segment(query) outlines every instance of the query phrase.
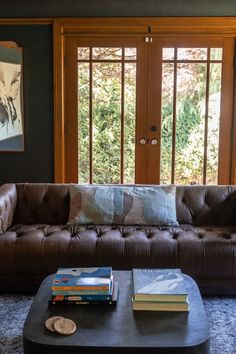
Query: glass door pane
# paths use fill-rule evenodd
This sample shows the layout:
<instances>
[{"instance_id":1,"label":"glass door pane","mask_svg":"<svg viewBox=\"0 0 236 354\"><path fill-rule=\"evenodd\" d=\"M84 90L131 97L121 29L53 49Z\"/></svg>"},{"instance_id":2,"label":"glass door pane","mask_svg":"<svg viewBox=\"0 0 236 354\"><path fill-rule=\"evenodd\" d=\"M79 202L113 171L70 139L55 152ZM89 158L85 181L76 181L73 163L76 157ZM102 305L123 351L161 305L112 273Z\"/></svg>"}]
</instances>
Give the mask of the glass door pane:
<instances>
[{"instance_id":1,"label":"glass door pane","mask_svg":"<svg viewBox=\"0 0 236 354\"><path fill-rule=\"evenodd\" d=\"M107 47L90 46L86 47L78 47L78 120L78 183L135 183L135 142L136 120L136 90L137 52L135 47Z\"/></svg>"},{"instance_id":2,"label":"glass door pane","mask_svg":"<svg viewBox=\"0 0 236 354\"><path fill-rule=\"evenodd\" d=\"M164 184L166 183L187 184L218 184L219 139L220 117L221 87L222 58L223 54L222 48L200 47L176 47L162 47L162 79L161 122L161 143L160 182Z\"/></svg>"}]
</instances>

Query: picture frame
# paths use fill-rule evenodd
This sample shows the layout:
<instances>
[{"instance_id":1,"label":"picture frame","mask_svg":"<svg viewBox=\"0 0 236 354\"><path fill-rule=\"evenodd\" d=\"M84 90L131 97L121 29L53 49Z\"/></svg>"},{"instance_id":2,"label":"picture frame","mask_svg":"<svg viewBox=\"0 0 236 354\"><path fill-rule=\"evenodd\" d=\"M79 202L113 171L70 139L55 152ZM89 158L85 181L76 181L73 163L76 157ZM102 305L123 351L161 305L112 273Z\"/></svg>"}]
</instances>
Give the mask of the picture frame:
<instances>
[{"instance_id":1,"label":"picture frame","mask_svg":"<svg viewBox=\"0 0 236 354\"><path fill-rule=\"evenodd\" d=\"M23 110L23 73L22 50L15 42L0 42L0 152L5 151L24 151L24 133Z\"/></svg>"}]
</instances>

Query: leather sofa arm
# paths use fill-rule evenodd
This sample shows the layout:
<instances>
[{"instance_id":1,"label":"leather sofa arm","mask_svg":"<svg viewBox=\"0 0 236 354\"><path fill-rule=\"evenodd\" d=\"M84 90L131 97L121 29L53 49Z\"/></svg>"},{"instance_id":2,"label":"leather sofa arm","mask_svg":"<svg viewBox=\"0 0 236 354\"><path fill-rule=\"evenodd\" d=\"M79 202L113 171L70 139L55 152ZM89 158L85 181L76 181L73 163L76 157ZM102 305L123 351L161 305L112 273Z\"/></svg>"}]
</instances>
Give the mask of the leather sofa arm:
<instances>
[{"instance_id":1,"label":"leather sofa arm","mask_svg":"<svg viewBox=\"0 0 236 354\"><path fill-rule=\"evenodd\" d=\"M1 186L0 187L0 234L6 231L8 227L12 224L17 200L17 193L15 184L5 184Z\"/></svg>"}]
</instances>

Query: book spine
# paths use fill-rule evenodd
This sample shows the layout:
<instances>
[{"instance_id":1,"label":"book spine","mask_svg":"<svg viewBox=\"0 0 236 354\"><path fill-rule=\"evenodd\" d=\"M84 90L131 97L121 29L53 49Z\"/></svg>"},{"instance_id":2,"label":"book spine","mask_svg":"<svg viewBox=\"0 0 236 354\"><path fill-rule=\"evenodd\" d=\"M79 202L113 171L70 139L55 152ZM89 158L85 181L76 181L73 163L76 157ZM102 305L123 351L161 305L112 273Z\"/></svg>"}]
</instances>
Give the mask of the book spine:
<instances>
[{"instance_id":1,"label":"book spine","mask_svg":"<svg viewBox=\"0 0 236 354\"><path fill-rule=\"evenodd\" d=\"M99 286L88 286L90 285L82 286L73 285L71 286L65 286L57 285L59 286L52 285L51 288L54 292L55 289L55 291L59 290L60 291L64 290L69 291L73 290L80 291L78 290L84 291L88 291L86 290L93 291L109 291L110 285Z\"/></svg>"},{"instance_id":2,"label":"book spine","mask_svg":"<svg viewBox=\"0 0 236 354\"><path fill-rule=\"evenodd\" d=\"M77 290L52 290L52 295L109 295L110 293L110 291L106 291L90 290L85 291Z\"/></svg>"},{"instance_id":3,"label":"book spine","mask_svg":"<svg viewBox=\"0 0 236 354\"><path fill-rule=\"evenodd\" d=\"M57 301L49 300L49 304L52 305L115 305L116 303L116 301L83 301Z\"/></svg>"},{"instance_id":4,"label":"book spine","mask_svg":"<svg viewBox=\"0 0 236 354\"><path fill-rule=\"evenodd\" d=\"M169 302L173 303L178 302L187 302L188 296L186 295L174 295L174 294L170 296L163 294L158 295L154 294L133 294L132 299L135 301L145 301L149 302L153 301L160 302Z\"/></svg>"},{"instance_id":5,"label":"book spine","mask_svg":"<svg viewBox=\"0 0 236 354\"><path fill-rule=\"evenodd\" d=\"M111 301L112 299L112 294L110 295L56 295L52 296L51 300L54 301L92 301Z\"/></svg>"},{"instance_id":6,"label":"book spine","mask_svg":"<svg viewBox=\"0 0 236 354\"><path fill-rule=\"evenodd\" d=\"M138 290L137 287L136 271L135 269L132 269L132 290L133 294L136 294Z\"/></svg>"}]
</instances>

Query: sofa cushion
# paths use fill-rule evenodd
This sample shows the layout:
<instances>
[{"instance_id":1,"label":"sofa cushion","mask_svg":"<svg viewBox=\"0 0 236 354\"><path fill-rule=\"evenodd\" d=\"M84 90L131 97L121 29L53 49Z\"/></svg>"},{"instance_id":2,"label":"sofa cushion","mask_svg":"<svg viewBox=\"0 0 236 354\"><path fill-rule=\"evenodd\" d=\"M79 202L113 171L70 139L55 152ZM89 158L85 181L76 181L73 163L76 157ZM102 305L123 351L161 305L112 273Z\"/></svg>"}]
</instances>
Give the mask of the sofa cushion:
<instances>
[{"instance_id":1,"label":"sofa cushion","mask_svg":"<svg viewBox=\"0 0 236 354\"><path fill-rule=\"evenodd\" d=\"M16 188L14 184L5 184L0 187L0 234L6 231L7 229L12 223L15 210L17 201L17 197Z\"/></svg>"},{"instance_id":2,"label":"sofa cushion","mask_svg":"<svg viewBox=\"0 0 236 354\"><path fill-rule=\"evenodd\" d=\"M175 185L161 186L142 186L106 185L70 185L70 211L68 224L71 225L75 224L79 225L86 224L100 224L115 225L119 224L128 225L161 225L178 226L176 215Z\"/></svg>"}]
</instances>

